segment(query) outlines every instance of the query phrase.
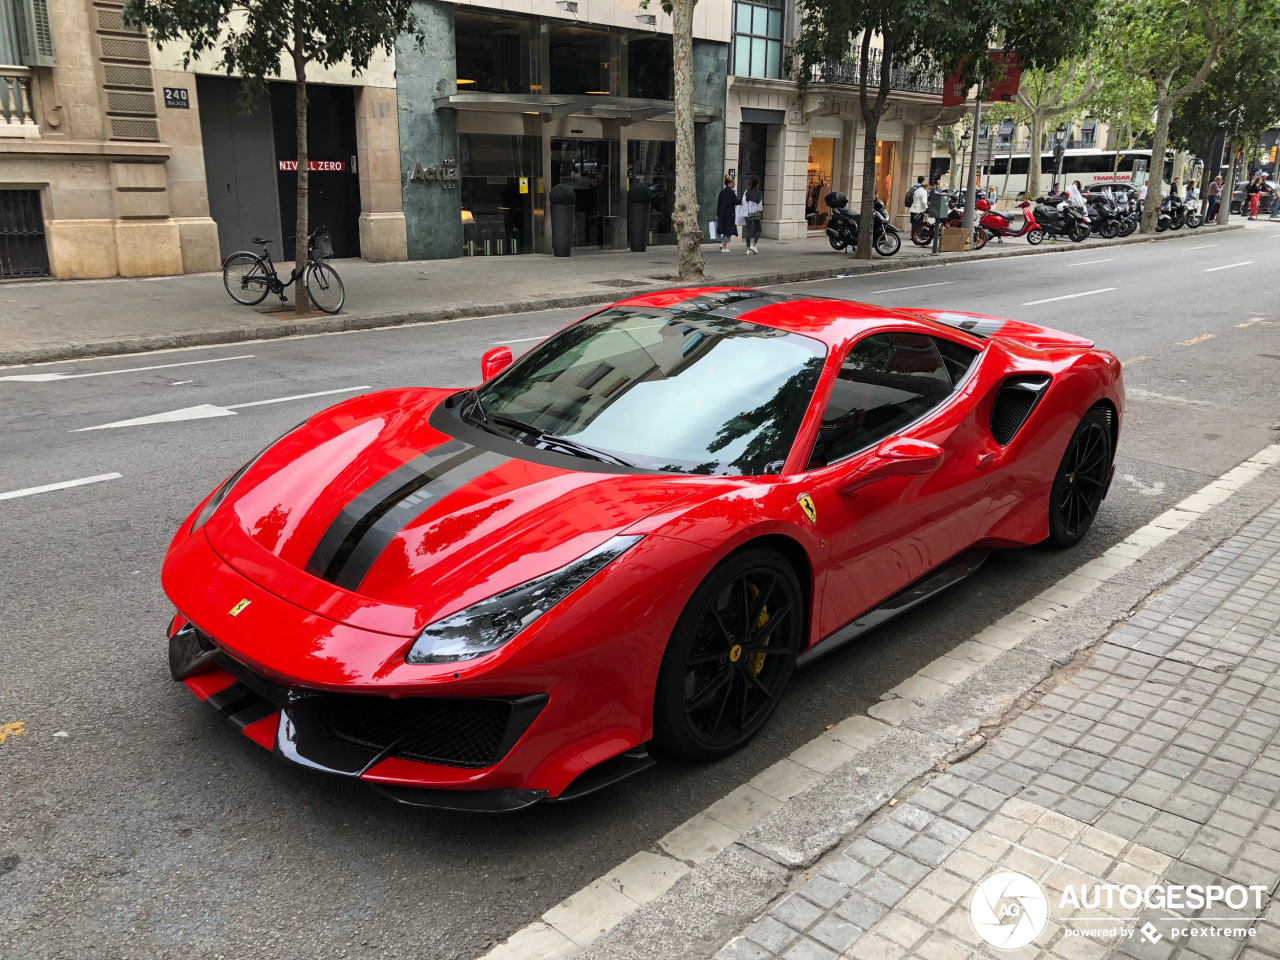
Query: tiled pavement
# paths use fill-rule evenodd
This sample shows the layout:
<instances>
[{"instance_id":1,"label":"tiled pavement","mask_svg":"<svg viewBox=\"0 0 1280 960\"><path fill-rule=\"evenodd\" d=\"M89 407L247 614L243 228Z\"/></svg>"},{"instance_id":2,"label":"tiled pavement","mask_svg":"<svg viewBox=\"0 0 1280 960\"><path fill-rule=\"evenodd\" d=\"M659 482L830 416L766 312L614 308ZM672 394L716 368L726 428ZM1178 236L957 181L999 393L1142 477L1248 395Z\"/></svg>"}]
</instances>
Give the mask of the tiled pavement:
<instances>
[{"instance_id":1,"label":"tiled pavement","mask_svg":"<svg viewBox=\"0 0 1280 960\"><path fill-rule=\"evenodd\" d=\"M1278 503L1153 598L985 747L871 820L851 845L812 870L807 881L719 951L718 960L832 960L957 960L1000 956L1094 960L1118 954L1140 960L1268 960L1280 952L1280 713L1280 509ZM977 937L968 915L973 886L999 868L1013 869L1041 882L1050 902L1050 919L1037 941L1017 951L995 950ZM1066 885L1135 884L1259 885L1266 888L1261 908L1163 911L1059 909L1059 895ZM1236 917L1254 936L1213 935ZM1082 929L1111 930L1111 936L1072 936ZM1160 939L1140 933L1149 921ZM1194 926L1199 935L1173 935Z\"/></svg>"}]
</instances>

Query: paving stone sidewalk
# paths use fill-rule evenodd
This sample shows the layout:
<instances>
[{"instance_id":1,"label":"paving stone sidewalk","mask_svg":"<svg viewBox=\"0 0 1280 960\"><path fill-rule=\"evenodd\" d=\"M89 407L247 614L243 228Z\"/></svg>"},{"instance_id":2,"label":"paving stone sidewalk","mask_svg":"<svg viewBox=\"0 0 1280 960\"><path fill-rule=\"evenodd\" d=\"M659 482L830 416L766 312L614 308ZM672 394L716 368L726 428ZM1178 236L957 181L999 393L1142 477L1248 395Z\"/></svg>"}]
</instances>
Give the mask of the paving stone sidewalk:
<instances>
[{"instance_id":1,"label":"paving stone sidewalk","mask_svg":"<svg viewBox=\"0 0 1280 960\"><path fill-rule=\"evenodd\" d=\"M1280 507L1278 502L1151 600L1054 680L1048 691L977 753L928 780L918 791L872 818L851 845L813 867L804 883L716 953L717 960L906 960L967 960L973 958L1096 960L1119 955L1140 960L1267 960L1280 957L1280 566ZM1004 869L1036 879L1048 896L1049 919L1038 939L1018 950L995 949L976 935L969 912L976 883ZM1262 905L1192 910L1112 909L1059 908L1061 891L1102 884L1156 885L1261 885Z\"/></svg>"}]
</instances>

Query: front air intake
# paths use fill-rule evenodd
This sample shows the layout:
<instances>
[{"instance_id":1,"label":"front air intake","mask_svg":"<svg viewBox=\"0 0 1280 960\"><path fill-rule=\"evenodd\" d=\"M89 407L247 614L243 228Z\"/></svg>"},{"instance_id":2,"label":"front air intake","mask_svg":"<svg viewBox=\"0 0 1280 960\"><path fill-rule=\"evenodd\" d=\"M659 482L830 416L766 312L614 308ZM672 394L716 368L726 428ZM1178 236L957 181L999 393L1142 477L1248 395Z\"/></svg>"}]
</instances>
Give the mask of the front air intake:
<instances>
[{"instance_id":1,"label":"front air intake","mask_svg":"<svg viewBox=\"0 0 1280 960\"><path fill-rule=\"evenodd\" d=\"M1032 375L1012 378L1001 386L993 406L990 425L992 436L1000 446L1007 446L1014 438L1043 394L1051 379L1048 375Z\"/></svg>"}]
</instances>

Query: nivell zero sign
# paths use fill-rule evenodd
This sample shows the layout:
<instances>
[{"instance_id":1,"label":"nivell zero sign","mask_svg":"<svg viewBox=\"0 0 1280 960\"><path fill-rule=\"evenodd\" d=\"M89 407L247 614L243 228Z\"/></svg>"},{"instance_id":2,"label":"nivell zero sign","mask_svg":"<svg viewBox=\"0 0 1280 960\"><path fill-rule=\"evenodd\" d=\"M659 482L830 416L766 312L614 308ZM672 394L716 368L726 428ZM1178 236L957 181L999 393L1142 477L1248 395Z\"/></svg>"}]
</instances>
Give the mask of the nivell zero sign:
<instances>
[{"instance_id":1,"label":"nivell zero sign","mask_svg":"<svg viewBox=\"0 0 1280 960\"><path fill-rule=\"evenodd\" d=\"M424 166L420 163L416 163L409 177L409 181L436 182L447 188L456 187L458 179L457 161L452 159L446 159L437 164Z\"/></svg>"}]
</instances>

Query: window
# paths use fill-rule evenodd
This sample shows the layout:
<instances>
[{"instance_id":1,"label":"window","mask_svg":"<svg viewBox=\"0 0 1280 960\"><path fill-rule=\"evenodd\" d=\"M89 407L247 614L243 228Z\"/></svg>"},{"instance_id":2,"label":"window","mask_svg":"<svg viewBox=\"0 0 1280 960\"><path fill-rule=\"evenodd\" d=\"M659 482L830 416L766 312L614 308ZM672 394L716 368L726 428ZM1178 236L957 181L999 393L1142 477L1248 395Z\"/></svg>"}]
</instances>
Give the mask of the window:
<instances>
[{"instance_id":1,"label":"window","mask_svg":"<svg viewBox=\"0 0 1280 960\"><path fill-rule=\"evenodd\" d=\"M673 99L672 71L673 65L671 36L663 35L633 36L629 39L627 57L627 97L667 100Z\"/></svg>"},{"instance_id":2,"label":"window","mask_svg":"<svg viewBox=\"0 0 1280 960\"><path fill-rule=\"evenodd\" d=\"M549 29L550 93L576 95L608 95L612 93L610 65L610 33L609 29L556 23Z\"/></svg>"},{"instance_id":3,"label":"window","mask_svg":"<svg viewBox=\"0 0 1280 960\"><path fill-rule=\"evenodd\" d=\"M517 18L455 10L457 88L459 92L528 93L530 85L530 41L528 21Z\"/></svg>"},{"instance_id":4,"label":"window","mask_svg":"<svg viewBox=\"0 0 1280 960\"><path fill-rule=\"evenodd\" d=\"M810 468L835 462L890 436L943 402L967 373L979 353L947 339L911 333L881 333L864 338L851 349L833 386L809 463Z\"/></svg>"},{"instance_id":5,"label":"window","mask_svg":"<svg viewBox=\"0 0 1280 960\"><path fill-rule=\"evenodd\" d=\"M782 13L780 0L769 0L759 3L737 1L734 5L734 75L775 79L781 79Z\"/></svg>"}]
</instances>

